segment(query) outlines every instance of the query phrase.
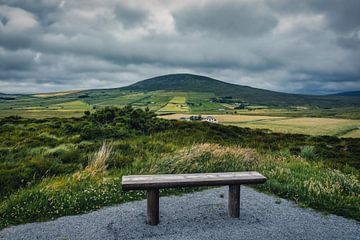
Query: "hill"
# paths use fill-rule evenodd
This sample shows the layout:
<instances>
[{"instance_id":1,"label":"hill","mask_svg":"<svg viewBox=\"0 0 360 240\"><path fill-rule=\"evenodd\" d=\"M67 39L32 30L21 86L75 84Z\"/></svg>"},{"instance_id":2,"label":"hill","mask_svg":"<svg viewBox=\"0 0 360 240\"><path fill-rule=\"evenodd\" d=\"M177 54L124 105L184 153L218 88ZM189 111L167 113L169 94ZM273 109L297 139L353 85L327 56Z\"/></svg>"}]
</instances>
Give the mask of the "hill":
<instances>
[{"instance_id":1,"label":"hill","mask_svg":"<svg viewBox=\"0 0 360 240\"><path fill-rule=\"evenodd\" d=\"M360 97L360 91L350 91L348 92L342 92L330 95L331 96L351 96Z\"/></svg>"},{"instance_id":2,"label":"hill","mask_svg":"<svg viewBox=\"0 0 360 240\"><path fill-rule=\"evenodd\" d=\"M312 109L305 116L338 116L340 112L341 117L353 118L358 115L360 104L360 96L344 96L340 95L322 96L292 94L272 91L228 83L208 77L189 74L170 74L147 79L125 87L108 89L95 89L26 95L8 94L0 94L0 117L12 115L48 117L53 116L73 116L70 112L78 116L88 109L95 109L107 106L116 106L120 107L130 105L140 108L148 107L152 110L160 112L220 113L224 111L233 112L245 105L248 110L263 108L282 108L286 111L291 108L292 113L304 116L304 109ZM321 109L339 109L335 111L329 111L325 114ZM275 114L268 110L266 114ZM303 108L301 112L298 107Z\"/></svg>"},{"instance_id":3,"label":"hill","mask_svg":"<svg viewBox=\"0 0 360 240\"><path fill-rule=\"evenodd\" d=\"M253 104L269 105L276 106L308 106L328 108L337 107L360 106L360 97L356 99L341 95L337 96L318 96L310 95L292 94L260 89L247 86L238 85L224 82L208 77L190 74L170 74L144 80L123 88L124 90L141 91L156 91L158 90L192 92L210 92L220 97L229 97L238 98Z\"/></svg>"}]
</instances>

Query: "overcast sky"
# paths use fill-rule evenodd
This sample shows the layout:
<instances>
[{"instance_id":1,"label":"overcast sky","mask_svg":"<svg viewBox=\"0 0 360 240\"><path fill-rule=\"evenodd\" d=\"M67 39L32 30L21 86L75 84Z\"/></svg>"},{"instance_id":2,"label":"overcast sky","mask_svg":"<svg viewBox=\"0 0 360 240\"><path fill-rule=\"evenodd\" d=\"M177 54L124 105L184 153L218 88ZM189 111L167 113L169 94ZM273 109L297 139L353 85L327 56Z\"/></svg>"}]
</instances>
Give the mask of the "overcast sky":
<instances>
[{"instance_id":1,"label":"overcast sky","mask_svg":"<svg viewBox=\"0 0 360 240\"><path fill-rule=\"evenodd\" d=\"M245 85L279 91L318 94L360 89L360 0L310 0L306 1L264 0L235 0L231 1L185 0L158 1L148 0L128 0L124 1L102 0L0 0L0 92L11 93L26 93L95 88L109 88L122 86L151 77L171 73L191 73L205 75L225 81Z\"/></svg>"}]
</instances>

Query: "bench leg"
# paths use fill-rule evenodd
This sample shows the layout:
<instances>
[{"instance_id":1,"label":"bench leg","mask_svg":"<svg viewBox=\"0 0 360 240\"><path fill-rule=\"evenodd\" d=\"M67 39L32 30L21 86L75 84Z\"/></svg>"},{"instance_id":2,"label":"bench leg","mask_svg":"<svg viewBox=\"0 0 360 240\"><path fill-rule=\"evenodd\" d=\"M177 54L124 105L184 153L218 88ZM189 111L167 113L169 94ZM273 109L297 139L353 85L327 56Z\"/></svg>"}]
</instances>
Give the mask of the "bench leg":
<instances>
[{"instance_id":1,"label":"bench leg","mask_svg":"<svg viewBox=\"0 0 360 240\"><path fill-rule=\"evenodd\" d=\"M150 189L148 190L147 191L147 223L150 225L157 225L159 222L159 189Z\"/></svg>"},{"instance_id":2,"label":"bench leg","mask_svg":"<svg viewBox=\"0 0 360 240\"><path fill-rule=\"evenodd\" d=\"M228 204L228 208L229 214L231 218L239 218L240 214L240 185L229 185L229 189Z\"/></svg>"}]
</instances>

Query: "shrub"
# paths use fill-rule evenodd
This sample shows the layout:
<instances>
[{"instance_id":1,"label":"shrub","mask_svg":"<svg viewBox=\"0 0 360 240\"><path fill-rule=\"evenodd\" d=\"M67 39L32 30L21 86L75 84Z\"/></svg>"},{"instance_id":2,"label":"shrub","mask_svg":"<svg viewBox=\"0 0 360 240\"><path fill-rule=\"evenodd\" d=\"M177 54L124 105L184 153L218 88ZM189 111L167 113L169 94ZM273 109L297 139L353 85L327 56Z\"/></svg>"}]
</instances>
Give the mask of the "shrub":
<instances>
[{"instance_id":1,"label":"shrub","mask_svg":"<svg viewBox=\"0 0 360 240\"><path fill-rule=\"evenodd\" d=\"M300 156L306 159L312 160L312 159L316 158L315 147L313 146L305 146L301 148Z\"/></svg>"}]
</instances>

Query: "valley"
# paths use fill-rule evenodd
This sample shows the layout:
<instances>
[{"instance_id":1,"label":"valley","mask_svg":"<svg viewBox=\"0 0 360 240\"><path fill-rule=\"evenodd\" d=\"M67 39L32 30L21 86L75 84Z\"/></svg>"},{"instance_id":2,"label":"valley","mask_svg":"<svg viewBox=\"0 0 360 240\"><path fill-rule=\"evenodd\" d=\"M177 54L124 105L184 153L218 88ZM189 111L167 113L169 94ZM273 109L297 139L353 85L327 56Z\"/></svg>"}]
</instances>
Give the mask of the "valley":
<instances>
[{"instance_id":1,"label":"valley","mask_svg":"<svg viewBox=\"0 0 360 240\"><path fill-rule=\"evenodd\" d=\"M54 93L27 95L16 95L9 97L1 97L0 102L0 117L18 116L28 118L71 117L82 117L85 111L93 112L97 110L108 106L115 107L123 107L129 105L136 108L149 109L163 118L170 119L179 119L179 113L190 115L216 115L220 124L259 129L267 129L274 132L307 134L314 135L328 135L342 137L359 137L360 117L360 97L353 93L348 96L337 95L321 96L300 95L275 92L227 83L201 76L186 74L172 74L158 77L138 82L132 85L123 88L60 92Z\"/></svg>"}]
</instances>

